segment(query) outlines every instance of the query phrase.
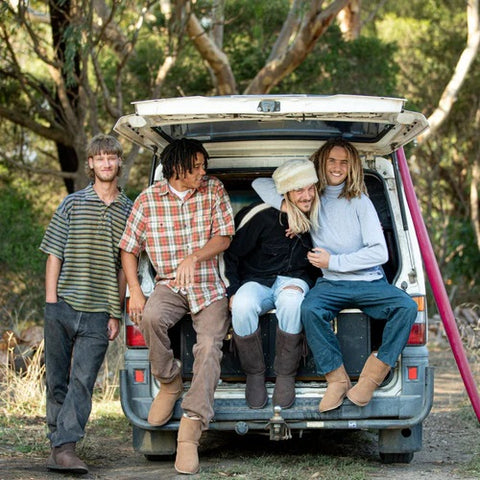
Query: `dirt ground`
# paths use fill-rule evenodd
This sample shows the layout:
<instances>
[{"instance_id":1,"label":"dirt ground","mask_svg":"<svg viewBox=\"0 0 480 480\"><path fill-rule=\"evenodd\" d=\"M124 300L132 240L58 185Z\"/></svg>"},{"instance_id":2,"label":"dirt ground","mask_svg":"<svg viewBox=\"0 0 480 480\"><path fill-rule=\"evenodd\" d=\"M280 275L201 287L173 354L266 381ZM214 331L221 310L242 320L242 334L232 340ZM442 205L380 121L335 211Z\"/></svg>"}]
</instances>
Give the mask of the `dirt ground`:
<instances>
[{"instance_id":1,"label":"dirt ground","mask_svg":"<svg viewBox=\"0 0 480 480\"><path fill-rule=\"evenodd\" d=\"M321 432L313 437L307 435L301 440L282 442L271 442L263 436L253 437L240 437L235 434L223 434L211 432L201 438L201 466L202 478L208 478L208 471L218 471L246 461L245 459L258 457L260 452L273 456L294 452L298 454L315 451L327 455L366 459L372 471L370 479L435 480L472 480L480 478L478 474L467 473L466 468L476 452L478 466L480 428L470 404L452 354L448 348L430 351L430 362L435 368L435 399L432 411L424 422L423 441L423 450L415 454L413 461L409 464L384 465L379 462L375 434L370 432ZM194 478L176 474L173 467L173 460L169 459L158 462L150 462L132 449L130 437L117 440L107 437L97 439L99 447L95 452L90 452L87 459L90 469L90 474L75 477L46 471L44 456L33 457L7 456L0 450L0 480L38 480L42 479L55 480L71 478L87 479L150 480L164 480ZM224 474L228 478L234 475Z\"/></svg>"}]
</instances>

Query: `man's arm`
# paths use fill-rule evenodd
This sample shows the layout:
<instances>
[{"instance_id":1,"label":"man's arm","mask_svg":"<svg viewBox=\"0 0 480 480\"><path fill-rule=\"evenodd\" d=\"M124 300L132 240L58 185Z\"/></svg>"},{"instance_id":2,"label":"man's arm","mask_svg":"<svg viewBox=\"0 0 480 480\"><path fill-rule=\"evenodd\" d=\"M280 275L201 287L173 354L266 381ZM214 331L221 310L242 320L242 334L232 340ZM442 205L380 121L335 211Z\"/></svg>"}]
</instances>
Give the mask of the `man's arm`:
<instances>
[{"instance_id":1,"label":"man's arm","mask_svg":"<svg viewBox=\"0 0 480 480\"><path fill-rule=\"evenodd\" d=\"M126 277L123 269L120 269L117 276L118 280L118 285L119 295L120 305L123 309L127 283L126 281Z\"/></svg>"},{"instance_id":2,"label":"man's arm","mask_svg":"<svg viewBox=\"0 0 480 480\"><path fill-rule=\"evenodd\" d=\"M125 274L121 268L118 273L117 279L118 283L119 299L121 307L123 307L124 303L125 296L126 290L126 281ZM117 337L120 331L120 320L116 318L111 317L108 322L108 327L107 325L108 330L109 340L112 341Z\"/></svg>"},{"instance_id":3,"label":"man's arm","mask_svg":"<svg viewBox=\"0 0 480 480\"><path fill-rule=\"evenodd\" d=\"M271 178L258 178L252 181L252 187L264 202L278 210L286 211L283 195L277 192L274 180Z\"/></svg>"},{"instance_id":4,"label":"man's arm","mask_svg":"<svg viewBox=\"0 0 480 480\"><path fill-rule=\"evenodd\" d=\"M177 269L175 281L176 286L180 288L185 288L192 284L193 284L195 267L196 263L211 259L228 248L231 242L231 237L227 236L221 236L217 235L212 237L202 248L185 257L179 265Z\"/></svg>"},{"instance_id":5,"label":"man's arm","mask_svg":"<svg viewBox=\"0 0 480 480\"><path fill-rule=\"evenodd\" d=\"M121 257L122 267L130 292L130 300L128 313L133 322L137 324L141 321L141 317L146 300L140 285L137 272L138 264L138 260L137 256L122 249L121 252Z\"/></svg>"},{"instance_id":6,"label":"man's arm","mask_svg":"<svg viewBox=\"0 0 480 480\"><path fill-rule=\"evenodd\" d=\"M62 260L55 256L49 253L46 264L46 275L45 279L46 295L46 303L58 303L57 293L58 280L60 273L62 264Z\"/></svg>"}]
</instances>

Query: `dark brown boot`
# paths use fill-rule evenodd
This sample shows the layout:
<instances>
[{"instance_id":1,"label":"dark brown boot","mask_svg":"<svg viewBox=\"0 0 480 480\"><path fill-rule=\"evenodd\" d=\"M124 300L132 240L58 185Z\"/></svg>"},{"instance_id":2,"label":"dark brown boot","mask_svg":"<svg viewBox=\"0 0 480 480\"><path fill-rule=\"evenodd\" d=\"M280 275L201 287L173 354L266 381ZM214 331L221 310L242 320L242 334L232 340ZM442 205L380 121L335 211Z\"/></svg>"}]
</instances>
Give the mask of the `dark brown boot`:
<instances>
[{"instance_id":1,"label":"dark brown boot","mask_svg":"<svg viewBox=\"0 0 480 480\"><path fill-rule=\"evenodd\" d=\"M67 443L57 447L52 447L51 453L47 461L47 468L50 470L66 471L74 473L84 474L88 473L88 467L83 461L79 459L75 452L75 443Z\"/></svg>"},{"instance_id":2,"label":"dark brown boot","mask_svg":"<svg viewBox=\"0 0 480 480\"><path fill-rule=\"evenodd\" d=\"M366 406L370 401L376 388L379 387L389 372L391 367L380 360L372 353L367 360L363 368L358 381L357 384L348 391L347 396L353 403L359 406Z\"/></svg>"},{"instance_id":3,"label":"dark brown boot","mask_svg":"<svg viewBox=\"0 0 480 480\"><path fill-rule=\"evenodd\" d=\"M319 412L325 412L338 408L342 403L348 391L351 387L351 382L343 364L341 366L325 375L327 382L327 389L319 405Z\"/></svg>"},{"instance_id":4,"label":"dark brown boot","mask_svg":"<svg viewBox=\"0 0 480 480\"><path fill-rule=\"evenodd\" d=\"M265 366L261 336L260 326L253 334L245 336L238 336L235 332L233 335L242 368L246 375L246 388L245 392L246 402L249 407L253 409L260 409L264 407L268 400L268 396L265 384Z\"/></svg>"},{"instance_id":5,"label":"dark brown boot","mask_svg":"<svg viewBox=\"0 0 480 480\"><path fill-rule=\"evenodd\" d=\"M303 338L303 333L297 334L290 334L281 330L277 326L276 337L276 345L274 365L274 369L276 376L275 386L272 400L274 406L279 406L283 409L287 409L291 407L295 401L295 378L298 368L302 352Z\"/></svg>"}]
</instances>

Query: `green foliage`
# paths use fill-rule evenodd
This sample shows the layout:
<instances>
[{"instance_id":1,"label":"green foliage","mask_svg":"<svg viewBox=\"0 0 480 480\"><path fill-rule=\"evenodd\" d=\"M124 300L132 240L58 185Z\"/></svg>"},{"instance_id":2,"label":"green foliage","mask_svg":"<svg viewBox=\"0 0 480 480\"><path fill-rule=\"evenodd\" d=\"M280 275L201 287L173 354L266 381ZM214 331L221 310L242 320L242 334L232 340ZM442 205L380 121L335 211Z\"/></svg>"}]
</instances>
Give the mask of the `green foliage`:
<instances>
[{"instance_id":1,"label":"green foliage","mask_svg":"<svg viewBox=\"0 0 480 480\"><path fill-rule=\"evenodd\" d=\"M407 108L422 111L428 116L435 108L465 45L466 21L465 3L457 0L412 0L393 2L363 2L361 6L362 28L360 38L346 42L335 22L322 36L306 61L273 89L272 93L356 94L398 96L408 99ZM155 3L144 17L138 32L140 13L137 1L111 2L113 18L111 26L119 35L99 39L100 31L87 31L84 23L98 20L93 11L93 1L85 2L83 20L64 30L67 80L72 87L79 77L74 76L78 52L88 64L92 104L83 106L85 138L97 127L107 132L113 127L116 106L126 113L132 112L131 101L150 98L159 68L169 54L179 54L159 93L161 97L188 95L211 95L216 93L213 76L188 36L168 38L167 33L179 24L169 23L162 13L159 2ZM465 282L464 296L480 289L474 266L480 264L480 252L475 244L470 217L469 194L472 162L479 157L480 145L476 117L480 104L480 56L471 69L447 121L436 136L420 148L409 146L408 153L415 156L414 183L445 280L454 283ZM52 58L51 27L46 21L29 24L39 40L36 44L11 9L12 2L2 2L0 8L2 31L11 43L0 41L0 100L4 108L55 131L62 116L55 103L56 89L51 72L37 52ZM264 65L287 17L292 2L287 0L255 1L233 0L225 3L223 49L228 58L240 93L244 90ZM0 159L18 151L25 166L51 170L57 155L52 141L33 136L23 125L8 132L3 121L0 126L4 141L0 150ZM2 248L9 239L16 243L1 252L0 261L22 272L37 268L35 263L26 267L29 256L22 237L16 242L14 226L6 230L2 218ZM17 194L29 200L28 190L42 191L25 207L28 213L32 208L52 210L58 198L48 201L37 178L29 187L11 186ZM195 13L209 35L214 1L199 0L192 5ZM135 193L145 186L144 166L139 161L130 174L129 189ZM36 1L29 4L37 13L48 14L48 4ZM97 62L105 83L95 81L91 51ZM134 46L123 70L121 50ZM25 75L22 82L14 80L19 68ZM7 170L17 173L7 162ZM114 108L107 108L107 99Z\"/></svg>"},{"instance_id":2,"label":"green foliage","mask_svg":"<svg viewBox=\"0 0 480 480\"><path fill-rule=\"evenodd\" d=\"M0 230L2 234L0 238L0 269L2 273L0 277L0 303L3 307L0 311L0 326L4 328L14 328L20 324L24 327L33 322L37 323L42 317L44 298L44 287L45 255L38 249L43 235L43 213L36 208L29 192L21 186L21 182L9 183L2 185L0 181L0 203L2 207L2 214L0 218Z\"/></svg>"},{"instance_id":3,"label":"green foliage","mask_svg":"<svg viewBox=\"0 0 480 480\"><path fill-rule=\"evenodd\" d=\"M0 230L2 234L0 238L0 264L11 272L18 273L24 271L33 274L38 274L43 271L45 262L45 255L38 250L43 234L43 226L37 222L38 215L31 201L23 191L11 186L0 189L0 203L2 207L2 214L0 218Z\"/></svg>"},{"instance_id":4,"label":"green foliage","mask_svg":"<svg viewBox=\"0 0 480 480\"><path fill-rule=\"evenodd\" d=\"M474 236L469 204L472 162L479 157L478 121L480 73L480 59L477 58L471 69L448 118L436 135L420 148L407 150L412 154L412 175L416 190L443 278L449 290L457 290L455 300L463 301L478 299L480 287L478 279L478 266L480 262L480 252ZM393 52L393 60L399 67L396 77L398 93L409 100L407 108L422 111L428 116L434 111L445 88L450 80L466 42L466 4L450 0L413 0L407 4L403 2L388 3L376 20L372 30L380 40L395 42L396 48Z\"/></svg>"},{"instance_id":5,"label":"green foliage","mask_svg":"<svg viewBox=\"0 0 480 480\"><path fill-rule=\"evenodd\" d=\"M282 92L314 93L325 94L343 93L373 95L396 95L396 77L399 67L392 61L396 46L392 43L381 42L378 38L362 36L352 41L345 41L338 27L334 26L329 29L313 52L299 68L279 84L275 91Z\"/></svg>"}]
</instances>

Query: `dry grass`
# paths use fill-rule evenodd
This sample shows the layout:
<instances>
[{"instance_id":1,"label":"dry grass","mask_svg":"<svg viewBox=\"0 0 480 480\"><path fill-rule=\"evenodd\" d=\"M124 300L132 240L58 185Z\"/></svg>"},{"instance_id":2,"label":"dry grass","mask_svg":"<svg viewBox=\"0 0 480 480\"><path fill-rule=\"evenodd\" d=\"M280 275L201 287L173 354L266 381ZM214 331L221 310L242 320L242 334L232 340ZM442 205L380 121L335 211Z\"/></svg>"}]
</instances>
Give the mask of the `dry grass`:
<instances>
[{"instance_id":1,"label":"dry grass","mask_svg":"<svg viewBox=\"0 0 480 480\"><path fill-rule=\"evenodd\" d=\"M0 367L0 387L2 394L0 401L0 408L3 414L8 415L13 415L32 416L41 415L45 409L45 386L44 382L45 368L43 361L44 343L42 341L39 347L32 352L24 352L26 369L15 370L14 359L15 346L9 346L8 353L5 357L5 361Z\"/></svg>"},{"instance_id":2,"label":"dry grass","mask_svg":"<svg viewBox=\"0 0 480 480\"><path fill-rule=\"evenodd\" d=\"M45 415L45 385L44 344L43 340L35 350L23 351L24 368L20 369L15 367L15 358L19 359L16 350L16 343L12 335L4 356L0 362L0 390L2 394L0 398L0 412L6 416L32 416ZM108 402L118 399L119 393L119 370L123 361L123 342L121 338L117 338L109 347L104 363L98 376L94 391L95 400L101 402Z\"/></svg>"}]
</instances>

